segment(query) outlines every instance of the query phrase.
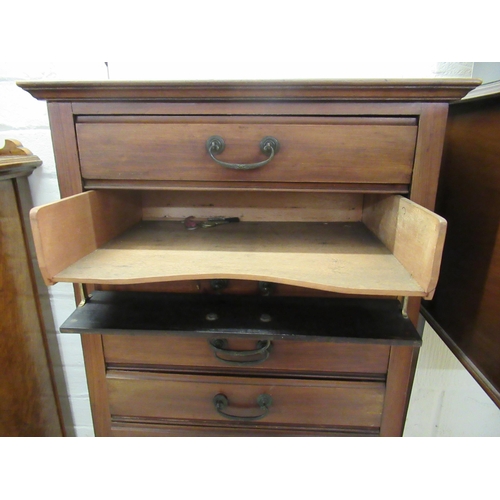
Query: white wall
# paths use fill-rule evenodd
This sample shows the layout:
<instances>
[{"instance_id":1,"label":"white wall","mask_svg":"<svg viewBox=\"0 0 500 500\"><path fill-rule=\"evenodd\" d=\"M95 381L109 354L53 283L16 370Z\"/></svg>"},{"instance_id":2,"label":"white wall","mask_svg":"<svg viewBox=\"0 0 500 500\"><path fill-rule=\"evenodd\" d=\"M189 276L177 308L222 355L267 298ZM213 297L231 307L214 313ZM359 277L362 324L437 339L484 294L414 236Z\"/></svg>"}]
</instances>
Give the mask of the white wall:
<instances>
[{"instance_id":1,"label":"white wall","mask_svg":"<svg viewBox=\"0 0 500 500\"><path fill-rule=\"evenodd\" d=\"M174 63L152 64L109 63L107 68L104 62L67 64L57 63L0 63L0 146L4 138L18 139L44 162L29 178L35 205L59 200L55 167L45 103L37 101L14 84L20 80L103 80L109 77L113 79L204 79L327 78L421 78L439 76L471 76L473 63L340 63L278 64L265 61L252 65L235 62L221 67L210 63L188 64ZM500 411L493 404L451 353L430 329L425 329L424 344L417 368L414 390L411 398L405 436L500 436ZM80 341L79 336L58 333L59 326L74 309L72 286L59 283L47 290L41 283L42 298L47 319L49 341L68 434L78 436L93 436L93 430Z\"/></svg>"},{"instance_id":2,"label":"white wall","mask_svg":"<svg viewBox=\"0 0 500 500\"><path fill-rule=\"evenodd\" d=\"M475 78L480 78L485 84L490 83L496 81L500 81L500 62L474 62L472 76Z\"/></svg>"},{"instance_id":3,"label":"white wall","mask_svg":"<svg viewBox=\"0 0 500 500\"><path fill-rule=\"evenodd\" d=\"M425 324L422 347L420 353L405 427L404 436L409 437L451 436L462 437L472 436L477 437L500 436L500 410L492 401L429 325Z\"/></svg>"}]
</instances>

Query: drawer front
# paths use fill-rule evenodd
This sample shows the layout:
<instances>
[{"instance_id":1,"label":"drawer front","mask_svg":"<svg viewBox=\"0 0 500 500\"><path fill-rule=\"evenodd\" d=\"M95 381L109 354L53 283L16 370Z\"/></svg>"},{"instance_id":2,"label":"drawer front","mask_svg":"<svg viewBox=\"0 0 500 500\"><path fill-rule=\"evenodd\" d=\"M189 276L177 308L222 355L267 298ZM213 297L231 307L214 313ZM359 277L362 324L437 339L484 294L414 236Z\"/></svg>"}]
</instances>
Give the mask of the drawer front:
<instances>
[{"instance_id":1,"label":"drawer front","mask_svg":"<svg viewBox=\"0 0 500 500\"><path fill-rule=\"evenodd\" d=\"M139 419L161 419L174 421L205 422L213 421L230 423L254 421L255 417L261 417L257 422L262 423L304 426L340 426L378 428L380 424L384 398L385 384L376 382L304 381L294 380L213 376L175 375L109 371L107 377L111 417L133 417ZM226 398L227 406L217 409L213 399L220 394ZM270 399L267 411L259 397Z\"/></svg>"},{"instance_id":2,"label":"drawer front","mask_svg":"<svg viewBox=\"0 0 500 500\"><path fill-rule=\"evenodd\" d=\"M258 372L288 372L297 374L332 373L386 374L390 347L386 345L376 345L349 343L344 344L338 343L273 340L267 349L265 342L260 343L256 340L219 337L225 342L216 342L215 338L210 339L197 337L169 336L102 335L106 362L110 365L132 365L141 366L156 365L167 369L184 368L212 369L220 371L225 368L249 368Z\"/></svg>"},{"instance_id":3,"label":"drawer front","mask_svg":"<svg viewBox=\"0 0 500 500\"><path fill-rule=\"evenodd\" d=\"M255 123L250 118L226 120L195 117L189 119L200 123L187 122L173 118L143 118L141 123L138 118L128 117L92 122L91 116L76 125L82 173L84 179L188 181L202 182L206 181L312 183L379 183L410 184L417 128L410 119L331 119L311 119L294 123L283 123L278 119L261 119ZM221 136L225 142L225 150L215 158L228 163L252 164L266 160L267 156L260 151L259 144L264 137L271 136L279 140L280 150L267 165L252 170L235 170L221 166L212 159L206 149L206 141L212 136Z\"/></svg>"}]
</instances>

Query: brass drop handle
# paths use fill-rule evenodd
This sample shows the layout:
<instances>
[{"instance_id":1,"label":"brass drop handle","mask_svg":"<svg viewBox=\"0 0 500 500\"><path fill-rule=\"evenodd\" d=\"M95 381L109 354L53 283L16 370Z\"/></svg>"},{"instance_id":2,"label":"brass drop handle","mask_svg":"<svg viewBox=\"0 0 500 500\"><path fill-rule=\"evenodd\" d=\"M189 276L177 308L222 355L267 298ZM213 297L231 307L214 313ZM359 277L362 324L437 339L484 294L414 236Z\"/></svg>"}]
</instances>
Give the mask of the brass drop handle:
<instances>
[{"instance_id":1,"label":"brass drop handle","mask_svg":"<svg viewBox=\"0 0 500 500\"><path fill-rule=\"evenodd\" d=\"M229 399L224 394L220 393L213 397L213 403L216 410L219 414L226 418L234 420L254 421L264 418L268 413L273 401L271 395L264 393L259 395L256 401L258 406L261 411L259 414L253 415L239 415L223 411L229 406Z\"/></svg>"},{"instance_id":2,"label":"brass drop handle","mask_svg":"<svg viewBox=\"0 0 500 500\"><path fill-rule=\"evenodd\" d=\"M263 362L267 360L270 354L271 340L261 340L257 341L256 348L251 350L235 350L227 349L227 339L210 339L209 343L214 352L216 358L225 363L233 365L255 365ZM258 359L254 359L256 355L260 357Z\"/></svg>"},{"instance_id":3,"label":"brass drop handle","mask_svg":"<svg viewBox=\"0 0 500 500\"><path fill-rule=\"evenodd\" d=\"M215 157L223 152L225 148L225 142L223 138L219 136L211 136L206 142L206 149L213 160L220 165L226 168L241 170L252 170L264 166L270 162L278 152L280 147L279 141L276 138L269 136L263 138L259 144L261 152L268 156L268 159L257 163L247 164L228 163L220 160Z\"/></svg>"}]
</instances>

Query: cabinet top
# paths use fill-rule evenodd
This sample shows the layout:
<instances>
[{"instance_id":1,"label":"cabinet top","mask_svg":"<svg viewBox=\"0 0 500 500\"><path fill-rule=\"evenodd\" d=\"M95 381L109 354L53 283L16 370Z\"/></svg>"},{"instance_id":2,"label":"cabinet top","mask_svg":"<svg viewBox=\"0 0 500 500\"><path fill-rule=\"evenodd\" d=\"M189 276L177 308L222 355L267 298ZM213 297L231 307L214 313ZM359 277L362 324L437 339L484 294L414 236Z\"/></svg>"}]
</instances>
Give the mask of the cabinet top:
<instances>
[{"instance_id":1,"label":"cabinet top","mask_svg":"<svg viewBox=\"0 0 500 500\"><path fill-rule=\"evenodd\" d=\"M31 151L26 148L18 141L14 139L5 139L5 144L0 150L0 181L17 177L27 176L31 174L34 169L42 164L42 162L38 156L33 155Z\"/></svg>"},{"instance_id":2,"label":"cabinet top","mask_svg":"<svg viewBox=\"0 0 500 500\"><path fill-rule=\"evenodd\" d=\"M281 101L427 101L450 102L459 100L482 82L478 79L447 78L443 79L392 80L388 79L372 80L294 80L242 81L84 81L77 82L63 81L34 81L18 82L17 85L38 99L52 101L133 101L188 100L205 101L209 100L232 101L262 100Z\"/></svg>"}]
</instances>

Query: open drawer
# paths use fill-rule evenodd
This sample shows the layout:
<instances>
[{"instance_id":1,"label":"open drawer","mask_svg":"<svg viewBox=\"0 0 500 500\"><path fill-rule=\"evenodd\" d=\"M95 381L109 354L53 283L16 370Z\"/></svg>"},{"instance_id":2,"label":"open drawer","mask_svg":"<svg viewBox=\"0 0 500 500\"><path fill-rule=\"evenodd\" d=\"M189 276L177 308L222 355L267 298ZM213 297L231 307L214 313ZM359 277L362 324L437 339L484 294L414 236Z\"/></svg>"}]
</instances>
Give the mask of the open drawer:
<instances>
[{"instance_id":1,"label":"open drawer","mask_svg":"<svg viewBox=\"0 0 500 500\"><path fill-rule=\"evenodd\" d=\"M90 191L31 210L31 218L38 260L45 281L48 285L60 282L99 284L128 284L214 278L255 280L280 283L327 291L365 295L399 295L431 298L437 281L447 221L402 196L357 195L350 198L349 210L342 208L345 198L342 194L329 193L329 205L309 220L283 220L273 216L273 211L260 210L258 218L251 209L247 216L244 208L237 208L241 223L222 225L207 229L187 230L183 223L159 209L159 220L146 220L145 214L156 213L145 200L151 200L140 191ZM301 202L308 207L309 200L303 198Z\"/></svg>"}]
</instances>

